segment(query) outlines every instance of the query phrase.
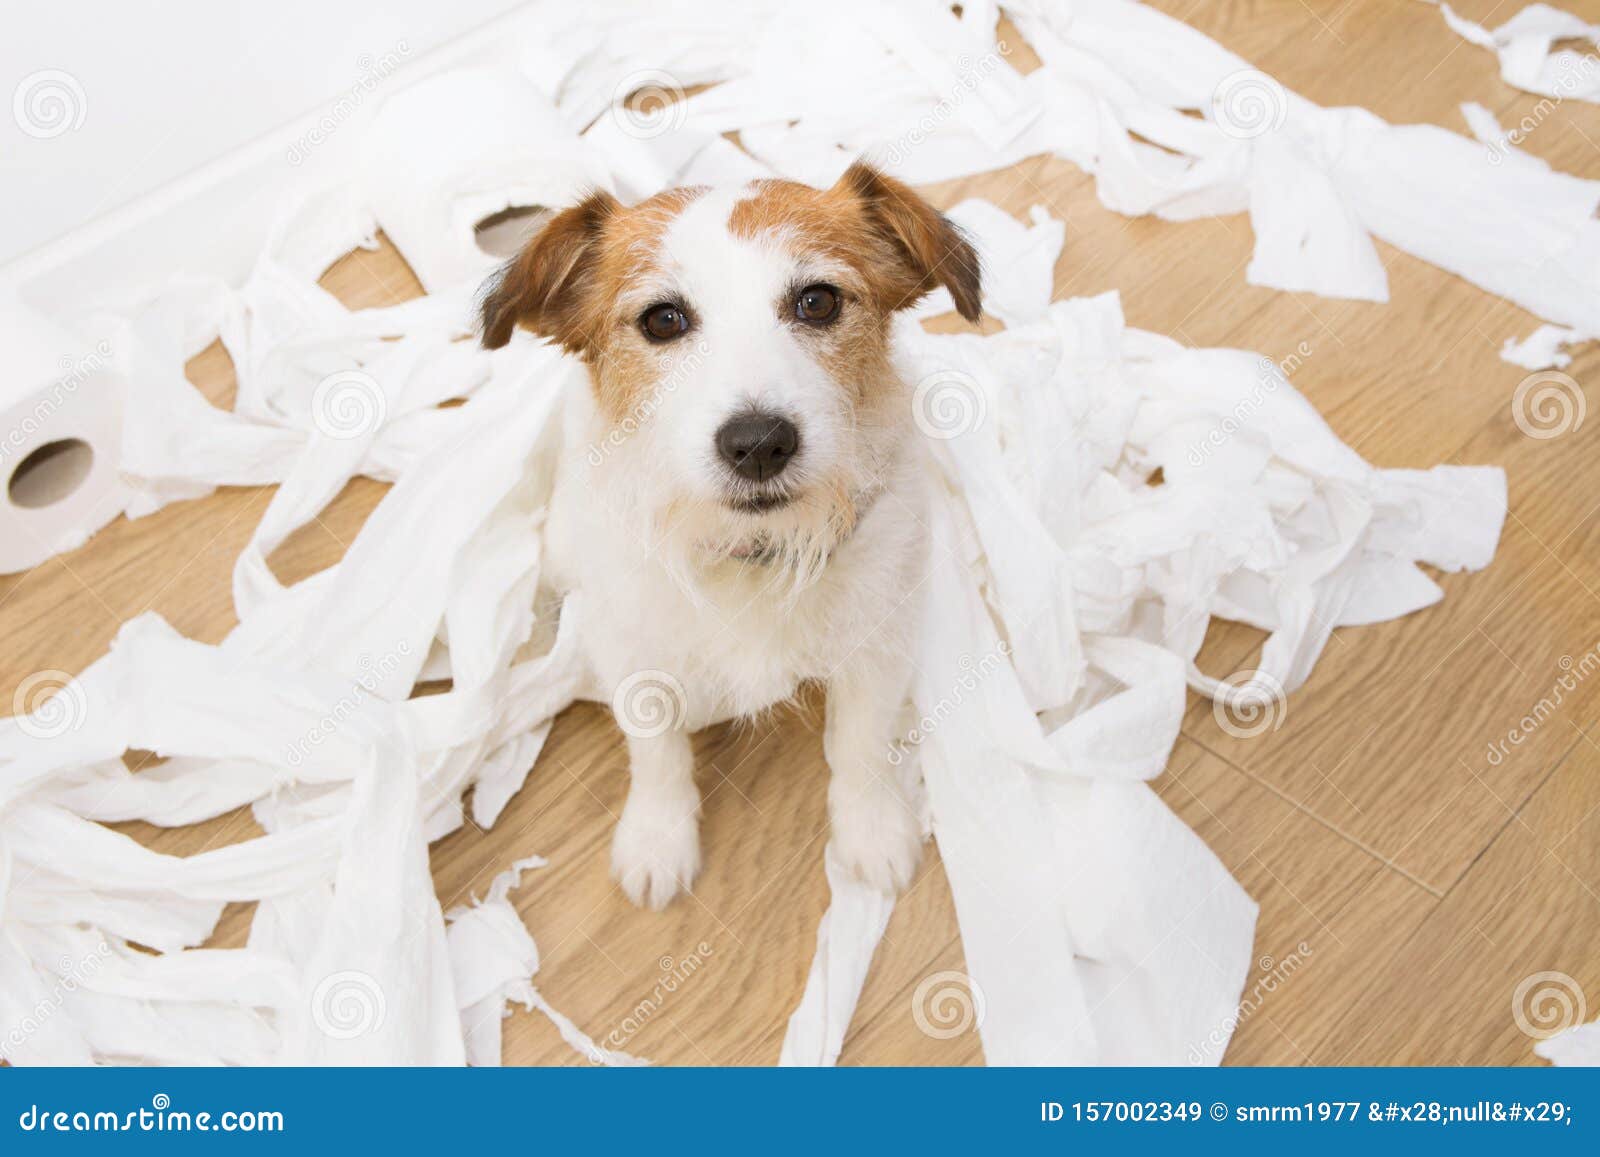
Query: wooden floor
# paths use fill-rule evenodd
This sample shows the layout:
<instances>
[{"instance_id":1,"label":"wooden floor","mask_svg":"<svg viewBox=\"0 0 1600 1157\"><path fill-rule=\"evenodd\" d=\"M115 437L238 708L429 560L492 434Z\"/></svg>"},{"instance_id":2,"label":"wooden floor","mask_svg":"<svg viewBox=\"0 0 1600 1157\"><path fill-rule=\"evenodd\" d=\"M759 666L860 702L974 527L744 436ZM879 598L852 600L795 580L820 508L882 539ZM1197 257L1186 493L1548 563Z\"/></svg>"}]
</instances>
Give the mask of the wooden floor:
<instances>
[{"instance_id":1,"label":"wooden floor","mask_svg":"<svg viewBox=\"0 0 1600 1157\"><path fill-rule=\"evenodd\" d=\"M1037 203L1068 223L1057 296L1120 290L1130 323L1196 344L1247 347L1279 359L1309 347L1292 378L1351 446L1382 467L1485 462L1508 470L1511 508L1498 558L1485 574L1443 576L1444 604L1395 623L1336 632L1310 682L1290 699L1281 728L1247 740L1230 736L1196 698L1160 792L1261 903L1256 975L1227 1061L1247 1064L1538 1063L1513 1007L1519 988L1537 1018L1537 993L1587 997L1587 1018L1600 1014L1600 671L1554 696L1561 677L1590 672L1600 641L1600 348L1591 347L1568 371L1585 390L1590 419L1565 437L1536 441L1514 425L1509 400L1523 373L1496 357L1503 339L1531 331L1535 319L1419 261L1381 246L1394 300L1384 307L1248 288L1251 230L1243 217L1175 224L1121 218L1099 207L1090 180L1067 164L1038 158L1006 171L926 190L941 206L981 194L1020 216ZM528 784L492 832L464 828L432 850L440 898L460 903L520 855L550 858L514 898L542 950L541 991L600 1041L668 1063L771 1064L804 979L826 895L822 871L825 777L815 702L774 722L699 737L707 868L694 894L660 915L633 910L607 877L607 843L625 791L621 738L601 710L580 706L562 718ZM215 642L233 625L229 570L269 499L268 490L229 490L134 523L118 520L81 550L0 582L0 696L39 669L78 670L103 653L120 622L153 608L188 635ZM1431 122L1461 131L1460 101L1479 101L1510 125L1537 104L1500 83L1493 58L1455 38L1432 6L1396 0L1164 0L1158 6L1184 17L1317 103L1362 105L1393 122ZM848 1064L964 1064L982 1061L975 1033L936 1040L916 1028L912 996L924 977L963 966L950 895L934 854L891 922L842 1058ZM272 559L280 578L297 580L337 560L385 489L361 480ZM1569 101L1540 118L1525 147L1570 173L1600 179L1600 108ZM420 292L397 253L352 254L324 282L351 306L396 302ZM542 1017L518 1012L506 1023L508 1064L582 1064ZM245 812L190 829L127 828L160 849L183 854L249 837L254 823ZM1249 667L1260 634L1219 623L1208 638L1201 665L1219 675ZM233 386L226 355L214 348L193 361L189 376L226 406ZM1498 25L1522 6L1520 0L1458 0L1462 14ZM217 943L242 943L248 909L227 913ZM1600 0L1565 0L1562 6L1600 21ZM1031 58L1012 31L1013 62Z\"/></svg>"}]
</instances>

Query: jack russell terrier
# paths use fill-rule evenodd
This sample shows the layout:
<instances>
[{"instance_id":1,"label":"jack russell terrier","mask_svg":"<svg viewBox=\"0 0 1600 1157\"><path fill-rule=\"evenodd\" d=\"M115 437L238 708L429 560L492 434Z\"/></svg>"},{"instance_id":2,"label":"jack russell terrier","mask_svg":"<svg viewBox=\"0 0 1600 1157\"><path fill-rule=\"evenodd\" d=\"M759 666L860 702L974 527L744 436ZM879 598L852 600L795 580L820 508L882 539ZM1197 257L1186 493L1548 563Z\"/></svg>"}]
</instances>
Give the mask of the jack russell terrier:
<instances>
[{"instance_id":1,"label":"jack russell terrier","mask_svg":"<svg viewBox=\"0 0 1600 1157\"><path fill-rule=\"evenodd\" d=\"M691 731L721 719L754 715L792 697L803 680L826 684L825 749L833 851L847 871L884 890L905 888L921 858L922 826L916 799L894 754L912 681L917 591L927 566L921 470L908 384L895 365L892 315L942 284L968 321L981 313L977 255L957 229L908 187L859 162L826 191L778 179L728 189L674 188L628 208L603 191L556 215L486 287L482 305L483 345L502 348L520 324L585 361L592 389L567 401L564 447L548 517L545 581L561 592L580 590L597 613L586 625L588 657L628 740L631 786L612 846L612 872L633 902L659 909L693 881L701 862ZM636 720L630 696L643 686L655 715Z\"/></svg>"}]
</instances>

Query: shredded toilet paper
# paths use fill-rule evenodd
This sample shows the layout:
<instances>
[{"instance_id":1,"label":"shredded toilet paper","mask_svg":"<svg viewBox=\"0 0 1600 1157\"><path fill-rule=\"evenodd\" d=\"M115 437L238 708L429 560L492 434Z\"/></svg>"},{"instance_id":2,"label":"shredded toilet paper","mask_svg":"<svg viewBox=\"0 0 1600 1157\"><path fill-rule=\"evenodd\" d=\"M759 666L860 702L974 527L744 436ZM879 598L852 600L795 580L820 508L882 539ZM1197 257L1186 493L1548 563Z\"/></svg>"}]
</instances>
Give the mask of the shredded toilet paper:
<instances>
[{"instance_id":1,"label":"shredded toilet paper","mask_svg":"<svg viewBox=\"0 0 1600 1157\"><path fill-rule=\"evenodd\" d=\"M1573 359L1568 349L1600 338L1600 331L1543 324L1524 339L1507 338L1500 354L1503 360L1530 370L1567 367ZM1461 106L1462 114L1474 136L1489 149L1487 156L1492 164L1514 164L1538 173L1550 173L1550 165L1520 149L1518 135L1504 130L1493 113L1479 104L1468 102ZM1600 73L1600 57L1592 58L1596 69Z\"/></svg>"},{"instance_id":2,"label":"shredded toilet paper","mask_svg":"<svg viewBox=\"0 0 1600 1157\"><path fill-rule=\"evenodd\" d=\"M1600 51L1600 24L1590 25L1573 15L1543 4L1530 5L1492 32L1457 15L1447 3L1440 6L1447 25L1469 42L1497 53L1502 79L1511 86L1546 98L1509 133L1503 131L1491 113L1476 104L1462 106L1475 136L1490 147L1489 160L1497 166L1508 162L1548 173L1549 166L1517 148L1518 142L1542 123L1557 104L1568 99L1600 103L1600 52L1581 53L1555 45L1563 41L1589 41ZM1600 339L1600 328L1587 321L1569 327L1543 325L1523 340L1507 339L1501 355L1504 360L1530 370L1565 367L1573 360L1567 348Z\"/></svg>"},{"instance_id":3,"label":"shredded toilet paper","mask_svg":"<svg viewBox=\"0 0 1600 1157\"><path fill-rule=\"evenodd\" d=\"M574 1048L599 1064L639 1060L598 1046L533 987L539 951L508 897L531 857L495 880L482 902L443 914L429 878L427 844L460 826L469 788L475 824L490 827L534 765L553 717L577 699L600 697L585 656L584 592L539 618L543 515L561 445L563 399L588 387L583 367L525 334L491 354L471 340L480 215L559 202L589 179L638 197L674 184L772 173L827 182L861 151L909 181L943 180L1050 151L1092 171L1108 206L1175 219L1248 210L1257 233L1255 283L1382 300L1388 288L1372 235L1455 271L1570 330L1600 331L1600 186L1526 164L1483 169L1480 145L1430 126L1392 127L1359 109L1319 109L1191 29L1129 0L1005 4L1046 65L1023 77L994 42L995 4L849 3L826 18L779 3L618 5L535 5L493 63L423 79L375 119L366 155L396 171L291 208L242 286L179 274L126 315L99 318L128 385L122 466L136 516L224 485L278 485L233 574L239 625L219 646L185 640L154 614L125 623L109 652L31 714L0 722L0 1045L10 1062L495 1064L508 1002L542 1010ZM1117 295L1049 302L1065 226L1037 206L1025 225L982 200L952 209L985 255L986 298L1004 333L930 336L918 322L944 300L898 320L898 351L911 380L945 383L924 414L934 564L925 588L906 768L922 777L974 987L984 994L984 1055L994 1064L1184 1063L1221 1057L1250 960L1256 907L1202 842L1150 791L1176 740L1188 686L1255 712L1303 684L1333 629L1416 612L1442 596L1422 567L1477 570L1492 559L1506 507L1504 474L1492 468L1376 469L1343 444L1269 359L1243 351L1195 349L1125 326ZM780 1055L784 1064L834 1063L894 901L843 875L828 857L832 901ZM286 587L265 560L359 473L395 483L338 565ZM315 283L327 263L386 227L430 292L399 307L348 311ZM249 804L263 835L184 858L161 856L105 823L193 824ZM1212 615L1251 623L1270 635L1250 679L1223 681L1194 662ZM213 408L184 380L184 360L219 336L238 370L235 408ZM1224 98L1242 74L1265 86L1277 132L1241 133ZM228 902L257 904L245 948L203 949ZM403 155L410 117L425 140L458 133L437 169ZM712 86L643 114L623 98L643 88ZM163 758L133 774L120 757L133 747ZM481 116L484 91L514 105Z\"/></svg>"},{"instance_id":4,"label":"shredded toilet paper","mask_svg":"<svg viewBox=\"0 0 1600 1157\"><path fill-rule=\"evenodd\" d=\"M1536 95L1600 103L1600 58L1555 46L1562 41L1587 41L1600 49L1600 24L1590 24L1575 15L1538 2L1527 7L1493 31L1459 16L1447 3L1439 5L1448 27L1472 44L1496 52L1503 80L1509 85Z\"/></svg>"}]
</instances>

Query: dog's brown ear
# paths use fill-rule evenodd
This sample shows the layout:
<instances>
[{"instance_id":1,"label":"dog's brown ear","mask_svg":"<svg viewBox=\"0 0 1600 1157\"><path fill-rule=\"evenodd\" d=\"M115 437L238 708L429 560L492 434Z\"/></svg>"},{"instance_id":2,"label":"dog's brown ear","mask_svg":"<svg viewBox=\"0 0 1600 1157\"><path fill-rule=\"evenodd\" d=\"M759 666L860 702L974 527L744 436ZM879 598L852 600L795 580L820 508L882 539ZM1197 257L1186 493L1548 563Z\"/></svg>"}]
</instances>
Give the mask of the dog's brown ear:
<instances>
[{"instance_id":1,"label":"dog's brown ear","mask_svg":"<svg viewBox=\"0 0 1600 1157\"><path fill-rule=\"evenodd\" d=\"M959 228L945 218L910 187L862 162L856 162L844 173L836 187L862 201L873 229L892 245L901 264L890 287L891 306L896 309L910 306L940 284L948 289L961 316L976 323L981 313L981 274L978 256Z\"/></svg>"},{"instance_id":2,"label":"dog's brown ear","mask_svg":"<svg viewBox=\"0 0 1600 1157\"><path fill-rule=\"evenodd\" d=\"M588 348L592 319L590 310L594 257L608 221L621 207L610 193L597 191L575 206L560 212L541 228L520 253L497 272L486 284L481 306L483 347L496 350L506 345L517 325L524 324L535 333L555 340L571 352L581 354Z\"/></svg>"}]
</instances>

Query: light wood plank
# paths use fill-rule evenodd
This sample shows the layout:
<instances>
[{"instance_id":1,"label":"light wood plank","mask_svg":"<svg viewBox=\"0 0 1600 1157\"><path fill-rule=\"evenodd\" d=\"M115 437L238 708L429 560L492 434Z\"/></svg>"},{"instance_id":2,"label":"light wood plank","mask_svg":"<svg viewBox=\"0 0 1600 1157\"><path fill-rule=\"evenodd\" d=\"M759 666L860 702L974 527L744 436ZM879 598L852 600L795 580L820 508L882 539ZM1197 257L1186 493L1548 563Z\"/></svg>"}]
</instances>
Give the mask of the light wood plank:
<instances>
[{"instance_id":1,"label":"light wood plank","mask_svg":"<svg viewBox=\"0 0 1600 1157\"><path fill-rule=\"evenodd\" d=\"M1596 1015L1600 1004L1600 749L1586 736L1571 755L1518 814L1452 893L1430 914L1402 954L1372 971L1366 996L1354 1002L1335 1033L1314 1051L1316 1064L1518 1064L1535 1060L1532 1050L1540 1035Z\"/></svg>"}]
</instances>

